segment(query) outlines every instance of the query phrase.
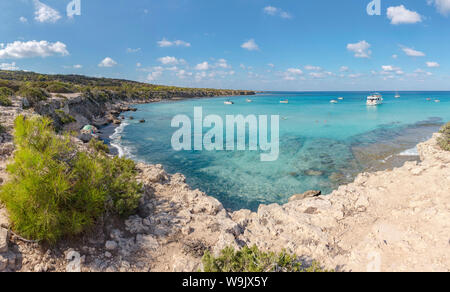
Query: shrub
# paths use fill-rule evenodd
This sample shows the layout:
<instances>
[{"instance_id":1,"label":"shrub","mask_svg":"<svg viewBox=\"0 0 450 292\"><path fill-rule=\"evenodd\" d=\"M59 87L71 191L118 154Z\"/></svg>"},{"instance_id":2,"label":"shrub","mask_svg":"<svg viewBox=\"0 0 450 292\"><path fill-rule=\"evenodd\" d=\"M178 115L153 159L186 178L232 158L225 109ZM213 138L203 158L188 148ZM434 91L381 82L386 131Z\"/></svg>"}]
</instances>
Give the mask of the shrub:
<instances>
[{"instance_id":1,"label":"shrub","mask_svg":"<svg viewBox=\"0 0 450 292\"><path fill-rule=\"evenodd\" d=\"M94 224L98 218L106 212L111 212L121 214L129 214L136 209L140 198L139 191L142 187L135 180L135 166L133 162L125 159L111 159L98 152L78 152L69 136L59 136L55 134L49 118L34 117L29 120L20 115L15 122L14 140L17 147L13 162L7 167L11 180L0 189L0 199L5 205L9 212L14 229L20 234L25 237L50 243L54 243L62 237L78 235Z\"/></svg>"},{"instance_id":2,"label":"shrub","mask_svg":"<svg viewBox=\"0 0 450 292\"><path fill-rule=\"evenodd\" d=\"M245 246L242 250L236 251L231 247L227 247L220 252L220 256L216 258L208 251L204 255L202 260L205 272L327 272L320 268L318 264L314 262L308 267L304 267L304 266L295 254L289 254L284 251L278 254L261 252L255 245L251 248Z\"/></svg>"},{"instance_id":3,"label":"shrub","mask_svg":"<svg viewBox=\"0 0 450 292\"><path fill-rule=\"evenodd\" d=\"M76 121L77 120L70 115L66 113L62 110L55 110L55 112L60 121L63 125L68 124L69 124Z\"/></svg>"},{"instance_id":4,"label":"shrub","mask_svg":"<svg viewBox=\"0 0 450 292\"><path fill-rule=\"evenodd\" d=\"M445 125L444 125L440 131L441 135L442 134L440 138L438 138L438 143L439 145L443 150L450 151L450 122Z\"/></svg>"},{"instance_id":5,"label":"shrub","mask_svg":"<svg viewBox=\"0 0 450 292\"><path fill-rule=\"evenodd\" d=\"M60 82L54 82L50 84L46 87L46 89L47 91L53 93L72 93L74 92L71 85Z\"/></svg>"},{"instance_id":6,"label":"shrub","mask_svg":"<svg viewBox=\"0 0 450 292\"><path fill-rule=\"evenodd\" d=\"M109 148L104 142L94 138L95 139L91 139L89 143L89 146L96 151L106 153L110 153L110 149Z\"/></svg>"},{"instance_id":7,"label":"shrub","mask_svg":"<svg viewBox=\"0 0 450 292\"><path fill-rule=\"evenodd\" d=\"M3 106L11 106L12 104L12 102L10 98L14 95L14 91L6 87L0 87L0 105Z\"/></svg>"},{"instance_id":8,"label":"shrub","mask_svg":"<svg viewBox=\"0 0 450 292\"><path fill-rule=\"evenodd\" d=\"M39 102L39 101L46 100L49 96L46 91L40 88L32 87L24 86L26 87L21 88L18 94L19 95L24 98L27 98L30 103L32 106Z\"/></svg>"}]
</instances>

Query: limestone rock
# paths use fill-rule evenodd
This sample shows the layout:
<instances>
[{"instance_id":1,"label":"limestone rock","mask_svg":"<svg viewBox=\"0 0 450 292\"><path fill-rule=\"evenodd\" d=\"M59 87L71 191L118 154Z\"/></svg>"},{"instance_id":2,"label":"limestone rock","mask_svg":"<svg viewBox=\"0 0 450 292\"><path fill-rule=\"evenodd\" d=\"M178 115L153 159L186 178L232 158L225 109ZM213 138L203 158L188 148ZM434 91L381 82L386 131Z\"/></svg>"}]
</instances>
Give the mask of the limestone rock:
<instances>
[{"instance_id":1,"label":"limestone rock","mask_svg":"<svg viewBox=\"0 0 450 292\"><path fill-rule=\"evenodd\" d=\"M118 245L116 241L107 241L105 245L106 250L111 251L113 251L117 249Z\"/></svg>"},{"instance_id":2,"label":"limestone rock","mask_svg":"<svg viewBox=\"0 0 450 292\"><path fill-rule=\"evenodd\" d=\"M294 195L290 198L289 197L289 202L306 199L307 198L313 197L317 197L321 195L322 193L321 191L311 190L302 194L298 194Z\"/></svg>"},{"instance_id":3,"label":"limestone rock","mask_svg":"<svg viewBox=\"0 0 450 292\"><path fill-rule=\"evenodd\" d=\"M0 227L0 253L6 253L8 250L9 234L9 230L8 230L4 228Z\"/></svg>"}]
</instances>

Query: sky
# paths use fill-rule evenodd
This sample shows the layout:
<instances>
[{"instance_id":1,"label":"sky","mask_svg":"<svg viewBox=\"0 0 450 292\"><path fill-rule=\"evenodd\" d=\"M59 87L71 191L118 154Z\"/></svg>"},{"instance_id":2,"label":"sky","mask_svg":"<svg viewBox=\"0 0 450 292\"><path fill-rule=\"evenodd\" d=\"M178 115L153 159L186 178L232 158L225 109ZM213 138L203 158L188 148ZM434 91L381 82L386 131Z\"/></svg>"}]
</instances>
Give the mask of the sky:
<instances>
[{"instance_id":1,"label":"sky","mask_svg":"<svg viewBox=\"0 0 450 292\"><path fill-rule=\"evenodd\" d=\"M450 0L374 0L380 3L380 16L370 0L271 0L113 0L0 0L0 70L21 70L52 74L78 74L97 77L122 78L155 84L198 87L284 91L313 91L450 90Z\"/></svg>"}]
</instances>

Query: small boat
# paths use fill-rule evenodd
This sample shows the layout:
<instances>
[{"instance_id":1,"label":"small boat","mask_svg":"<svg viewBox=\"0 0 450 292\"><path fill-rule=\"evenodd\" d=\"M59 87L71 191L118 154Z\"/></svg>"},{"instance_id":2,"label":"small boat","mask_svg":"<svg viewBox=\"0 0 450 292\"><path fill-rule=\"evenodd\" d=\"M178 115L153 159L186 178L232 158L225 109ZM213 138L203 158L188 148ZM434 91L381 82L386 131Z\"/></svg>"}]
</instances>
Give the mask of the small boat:
<instances>
[{"instance_id":1,"label":"small boat","mask_svg":"<svg viewBox=\"0 0 450 292\"><path fill-rule=\"evenodd\" d=\"M397 97L397 99L401 97L399 93L397 92L395 96L396 99Z\"/></svg>"},{"instance_id":2,"label":"small boat","mask_svg":"<svg viewBox=\"0 0 450 292\"><path fill-rule=\"evenodd\" d=\"M249 103L254 102L250 99L246 99L246 102Z\"/></svg>"},{"instance_id":3,"label":"small boat","mask_svg":"<svg viewBox=\"0 0 450 292\"><path fill-rule=\"evenodd\" d=\"M430 101L432 100L432 98L428 98L425 100Z\"/></svg>"},{"instance_id":4,"label":"small boat","mask_svg":"<svg viewBox=\"0 0 450 292\"><path fill-rule=\"evenodd\" d=\"M382 104L384 99L383 99L382 95L378 93L375 93L367 97L367 103L365 103L369 106L373 106L380 105Z\"/></svg>"},{"instance_id":5,"label":"small boat","mask_svg":"<svg viewBox=\"0 0 450 292\"><path fill-rule=\"evenodd\" d=\"M283 104L288 104L289 102L289 100L281 100L280 103Z\"/></svg>"},{"instance_id":6,"label":"small boat","mask_svg":"<svg viewBox=\"0 0 450 292\"><path fill-rule=\"evenodd\" d=\"M338 100L344 100L344 97L338 97Z\"/></svg>"},{"instance_id":7,"label":"small boat","mask_svg":"<svg viewBox=\"0 0 450 292\"><path fill-rule=\"evenodd\" d=\"M339 102L336 100L331 100L330 103L336 104Z\"/></svg>"},{"instance_id":8,"label":"small boat","mask_svg":"<svg viewBox=\"0 0 450 292\"><path fill-rule=\"evenodd\" d=\"M440 103L440 100L435 100L436 103Z\"/></svg>"},{"instance_id":9,"label":"small boat","mask_svg":"<svg viewBox=\"0 0 450 292\"><path fill-rule=\"evenodd\" d=\"M235 103L231 101L225 101L224 104L227 105L232 105Z\"/></svg>"}]
</instances>

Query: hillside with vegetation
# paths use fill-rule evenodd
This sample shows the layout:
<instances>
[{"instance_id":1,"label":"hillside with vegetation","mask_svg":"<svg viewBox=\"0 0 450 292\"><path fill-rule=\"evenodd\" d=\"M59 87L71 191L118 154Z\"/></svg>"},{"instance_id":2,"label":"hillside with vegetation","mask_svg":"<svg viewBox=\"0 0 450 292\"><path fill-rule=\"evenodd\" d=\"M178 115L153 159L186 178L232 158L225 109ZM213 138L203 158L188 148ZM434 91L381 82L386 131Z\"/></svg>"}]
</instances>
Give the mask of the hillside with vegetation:
<instances>
[{"instance_id":1,"label":"hillside with vegetation","mask_svg":"<svg viewBox=\"0 0 450 292\"><path fill-rule=\"evenodd\" d=\"M0 103L7 105L10 96L15 95L27 98L31 106L39 101L47 99L52 94L61 94L80 93L101 100L106 100L114 98L127 99L140 99L145 100L160 99L200 97L234 95L254 95L253 91L215 89L201 88L187 88L157 85L126 80L105 78L97 78L78 75L49 75L30 72L18 71L0 71Z\"/></svg>"}]
</instances>

